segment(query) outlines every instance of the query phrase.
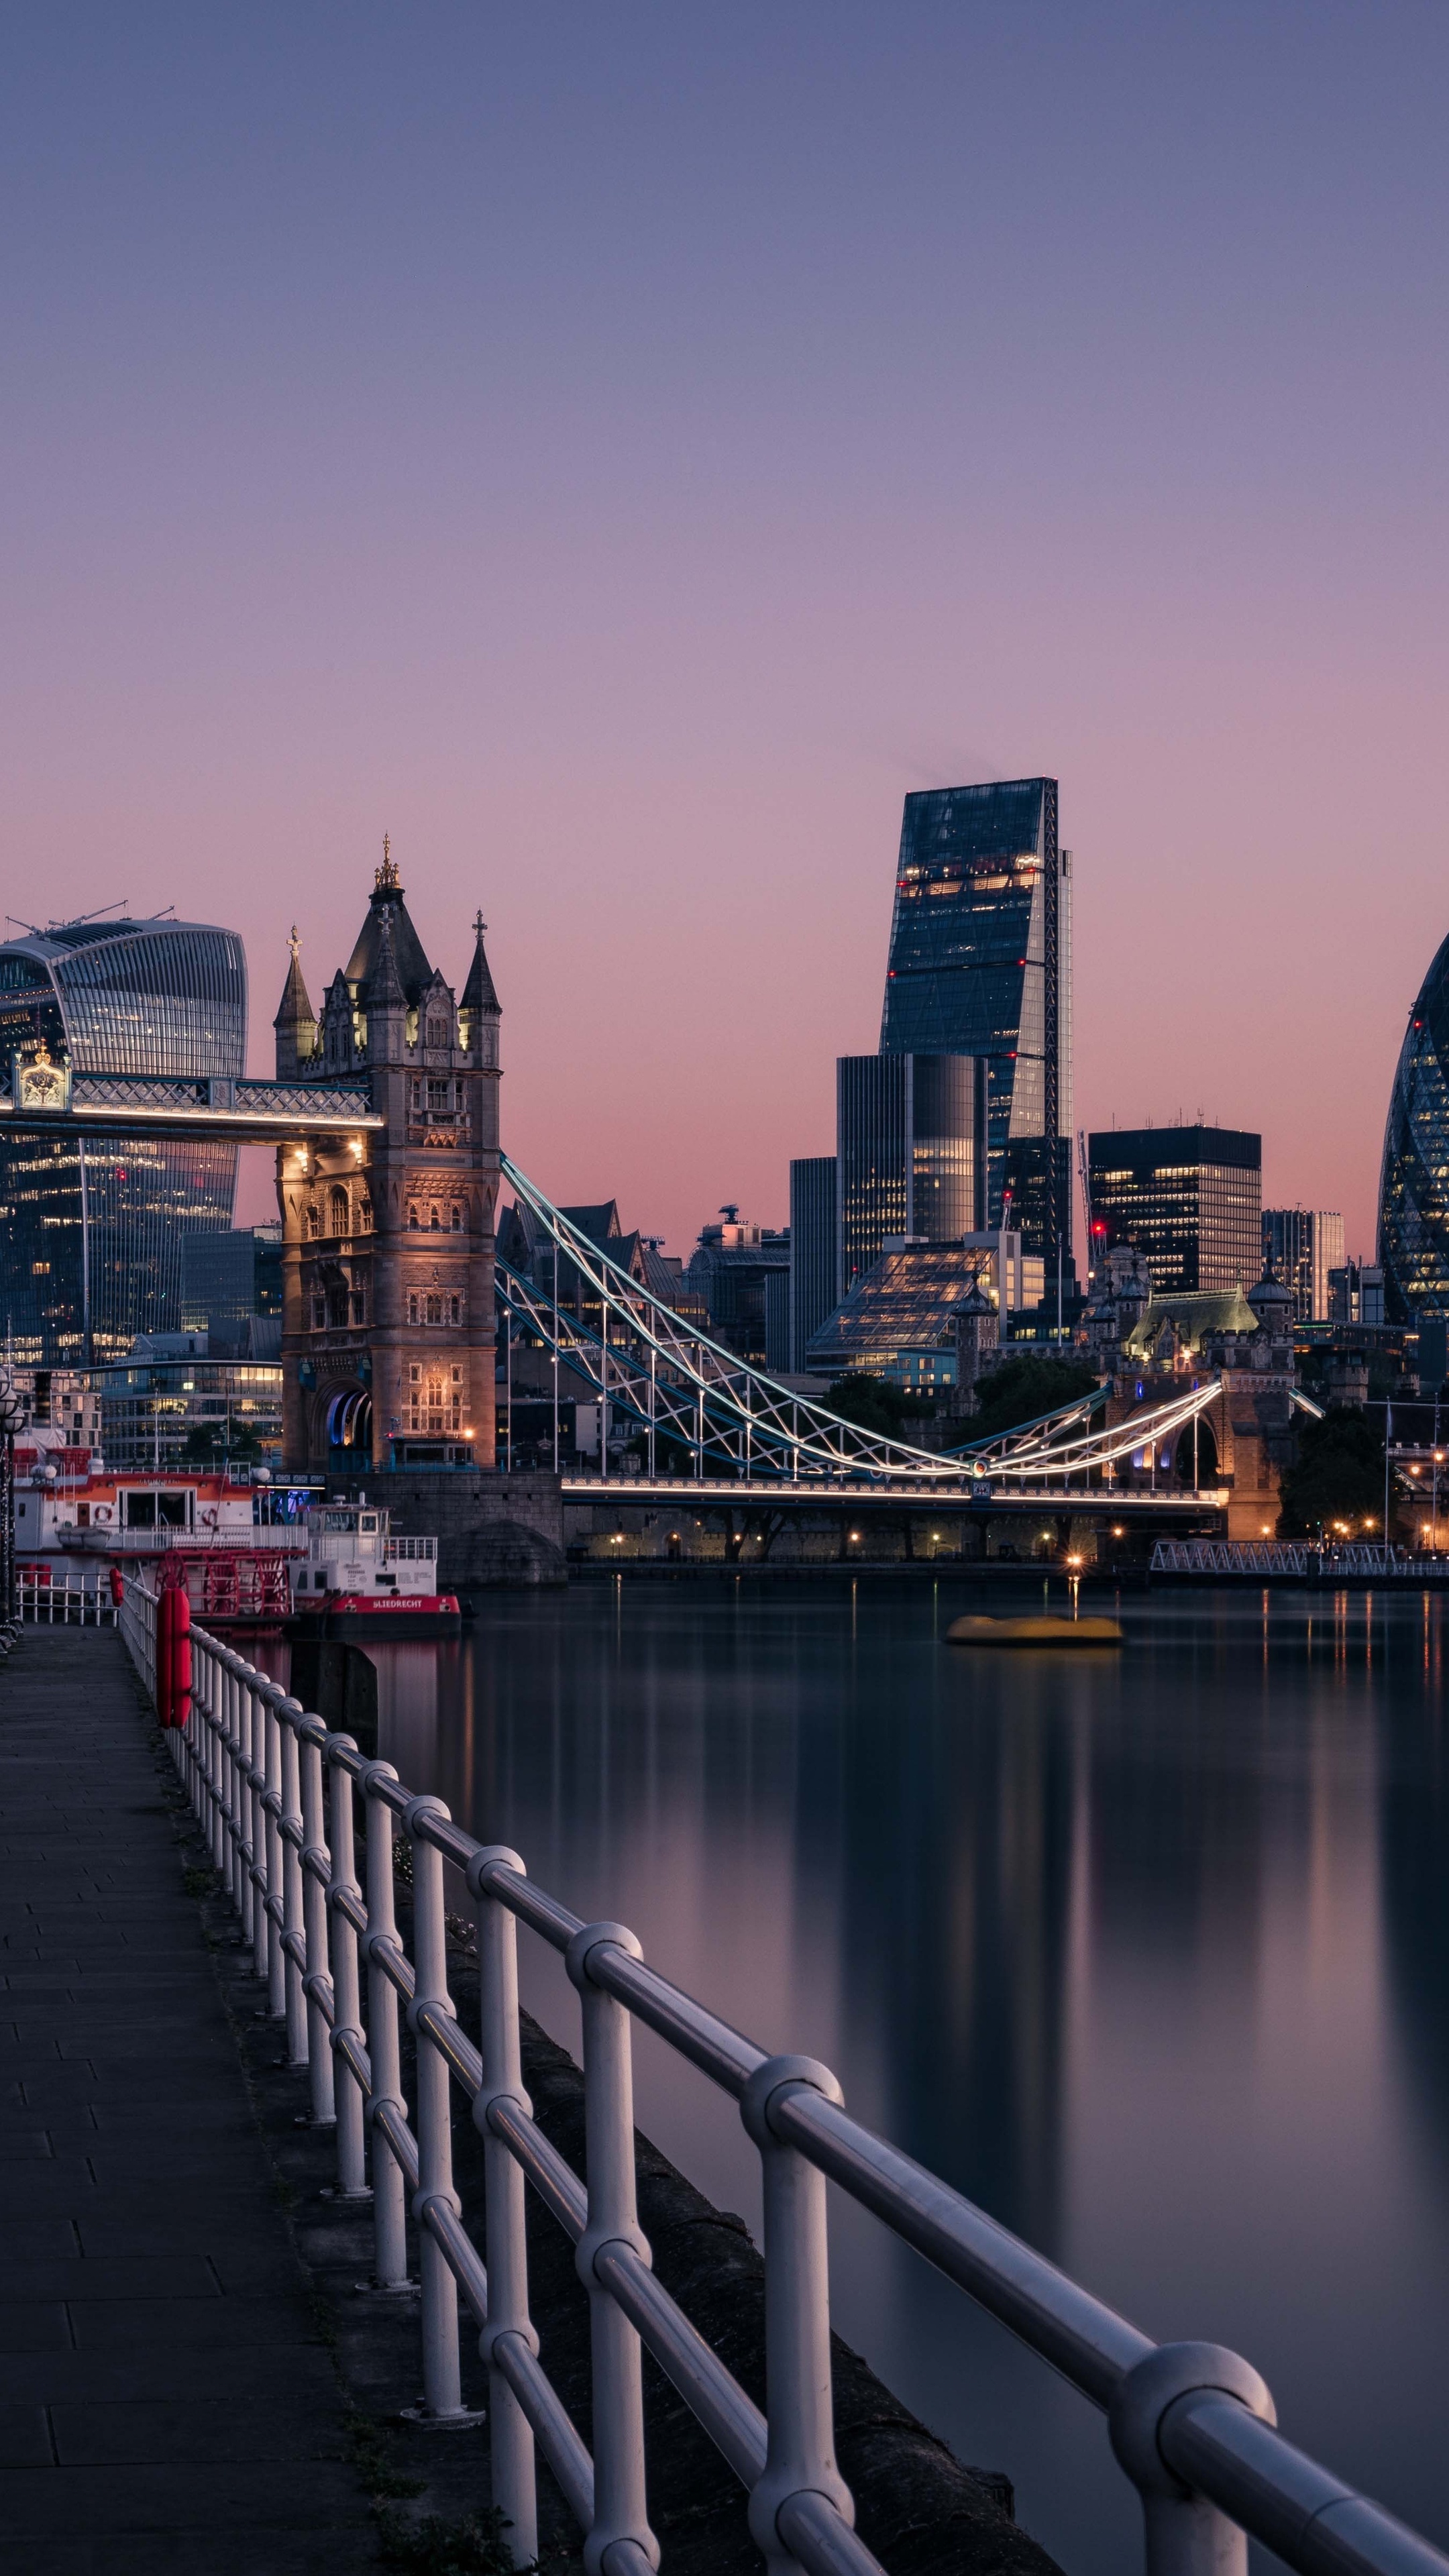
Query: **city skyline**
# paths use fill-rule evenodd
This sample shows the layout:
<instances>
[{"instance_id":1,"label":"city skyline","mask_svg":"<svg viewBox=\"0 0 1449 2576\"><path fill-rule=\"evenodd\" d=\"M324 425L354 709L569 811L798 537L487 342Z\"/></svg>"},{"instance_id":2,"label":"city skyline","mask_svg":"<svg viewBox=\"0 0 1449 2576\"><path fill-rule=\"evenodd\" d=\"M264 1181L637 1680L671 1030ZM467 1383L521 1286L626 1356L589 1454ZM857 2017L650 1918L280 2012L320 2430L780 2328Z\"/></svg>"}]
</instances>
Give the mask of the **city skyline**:
<instances>
[{"instance_id":1,"label":"city skyline","mask_svg":"<svg viewBox=\"0 0 1449 2576\"><path fill-rule=\"evenodd\" d=\"M916 6L875 24L809 8L689 25L646 7L622 34L585 23L357 20L340 46L303 12L169 26L87 8L17 30L6 92L9 789L5 909L85 911L120 899L228 919L269 991L290 920L329 967L389 829L431 954L480 901L509 994L504 1117L509 1146L561 1201L610 1192L681 1252L722 1199L783 1222L789 1158L830 1149L834 1059L874 1047L901 795L963 779L1056 775L1077 879L1077 1124L1191 1115L1262 1130L1269 1201L1344 1208L1349 1244L1368 1253L1392 1064L1444 905L1435 754L1444 684L1439 336L1423 328L1449 239L1434 125L1449 31L1424 15L1138 20L1106 9L1050 25ZM969 152L925 140L969 102ZM1026 130L1054 185L1020 188Z\"/></svg>"}]
</instances>

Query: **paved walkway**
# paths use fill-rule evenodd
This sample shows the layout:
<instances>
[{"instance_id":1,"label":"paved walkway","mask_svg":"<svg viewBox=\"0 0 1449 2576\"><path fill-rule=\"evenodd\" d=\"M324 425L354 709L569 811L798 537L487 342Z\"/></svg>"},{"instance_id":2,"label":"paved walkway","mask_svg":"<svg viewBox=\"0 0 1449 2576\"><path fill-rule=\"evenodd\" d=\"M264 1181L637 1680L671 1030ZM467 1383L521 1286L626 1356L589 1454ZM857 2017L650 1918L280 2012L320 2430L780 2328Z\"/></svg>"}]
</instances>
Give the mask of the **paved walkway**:
<instances>
[{"instance_id":1,"label":"paved walkway","mask_svg":"<svg viewBox=\"0 0 1449 2576\"><path fill-rule=\"evenodd\" d=\"M186 1892L168 1797L173 1784L115 1633L30 1629L0 1672L0 2533L7 2576L287 2576L374 2567L374 2530L354 2474L341 2464L339 2383L311 2313L193 1896Z\"/></svg>"}]
</instances>

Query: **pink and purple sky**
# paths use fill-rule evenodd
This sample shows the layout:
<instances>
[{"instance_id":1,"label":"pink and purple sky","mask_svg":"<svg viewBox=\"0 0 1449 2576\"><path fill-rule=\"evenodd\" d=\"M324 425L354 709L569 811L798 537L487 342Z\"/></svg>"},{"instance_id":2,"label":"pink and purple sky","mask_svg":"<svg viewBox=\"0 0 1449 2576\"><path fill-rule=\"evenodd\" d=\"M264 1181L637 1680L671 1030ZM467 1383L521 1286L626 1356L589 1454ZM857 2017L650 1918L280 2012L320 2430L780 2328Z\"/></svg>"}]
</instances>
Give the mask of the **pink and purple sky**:
<instances>
[{"instance_id":1,"label":"pink and purple sky","mask_svg":"<svg viewBox=\"0 0 1449 2576\"><path fill-rule=\"evenodd\" d=\"M1370 1250L1382 1119L1406 1010L1449 917L1439 773L1445 720L1446 17L1439 7L850 5L389 6L56 4L7 16L0 63L6 909L28 920L129 900L236 925L252 965L253 1067L263 1070L294 917L314 995L350 948L387 829L428 951L461 981L480 902L504 1007L505 1141L556 1198L606 1196L682 1253L722 1200L782 1222L788 1157L831 1148L834 1056L875 1046L902 794L919 786L1052 771L1077 869L1077 1116L1087 1126L1197 1113L1263 1130L1267 1198L1344 1209L1351 1248ZM265 1167L247 1173L241 1215L266 1212Z\"/></svg>"}]
</instances>

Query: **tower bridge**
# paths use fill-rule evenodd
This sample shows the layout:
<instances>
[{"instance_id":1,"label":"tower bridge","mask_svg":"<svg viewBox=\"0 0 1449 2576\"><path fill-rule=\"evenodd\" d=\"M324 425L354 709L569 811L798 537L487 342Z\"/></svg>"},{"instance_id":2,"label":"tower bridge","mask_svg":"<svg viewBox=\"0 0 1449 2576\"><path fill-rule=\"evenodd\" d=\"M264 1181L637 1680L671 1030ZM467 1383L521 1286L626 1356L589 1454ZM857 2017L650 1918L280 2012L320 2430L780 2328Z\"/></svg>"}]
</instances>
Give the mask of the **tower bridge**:
<instances>
[{"instance_id":1,"label":"tower bridge","mask_svg":"<svg viewBox=\"0 0 1449 2576\"><path fill-rule=\"evenodd\" d=\"M1223 1460L1231 1428L1218 1376L1123 1411L1103 1388L1011 1433L945 1452L870 1432L753 1368L612 1261L500 1150L500 1010L479 913L461 994L425 956L387 843L360 933L314 1009L303 975L296 933L276 1021L276 1079L182 1079L76 1070L38 1046L13 1057L10 1094L0 1097L0 1133L138 1134L273 1146L283 1235L283 1430L288 1471L366 1473L496 1466L495 1375L499 1327L542 1351L554 1399L555 1459L561 1389L600 1405L602 1474L563 1479L564 1499L747 1505L811 1512L852 1502L896 1509L913 1498L940 1512L1056 1510L1160 1519L1175 1511L1220 1511L1227 1497L1215 1473L1183 1490L1181 1435L1205 1417L1214 1427L1210 1461ZM498 1260L494 1223L506 1181L531 1246L526 1268ZM628 1425L640 1473L613 1479L608 1466L608 1425Z\"/></svg>"}]
</instances>

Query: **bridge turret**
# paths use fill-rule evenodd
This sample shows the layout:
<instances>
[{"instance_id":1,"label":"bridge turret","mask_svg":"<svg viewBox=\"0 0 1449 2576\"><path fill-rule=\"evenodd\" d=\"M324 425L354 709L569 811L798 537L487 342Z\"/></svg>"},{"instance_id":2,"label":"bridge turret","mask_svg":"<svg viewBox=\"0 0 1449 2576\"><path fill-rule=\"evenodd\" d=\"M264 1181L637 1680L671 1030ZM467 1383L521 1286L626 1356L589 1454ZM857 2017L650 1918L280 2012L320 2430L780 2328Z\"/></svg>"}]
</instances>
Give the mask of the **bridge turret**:
<instances>
[{"instance_id":1,"label":"bridge turret","mask_svg":"<svg viewBox=\"0 0 1449 2576\"><path fill-rule=\"evenodd\" d=\"M318 1071L333 1078L364 1066L373 1110L385 1123L381 1131L280 1157L279 1186L285 1231L284 1414L288 1465L356 1473L494 1465L494 1223L499 1184L497 998L476 922L475 953L462 1005L425 955L407 911L398 871L386 842L365 919L349 960L326 989Z\"/></svg>"},{"instance_id":2,"label":"bridge turret","mask_svg":"<svg viewBox=\"0 0 1449 2576\"><path fill-rule=\"evenodd\" d=\"M498 1062L498 1031L502 1013L484 946L485 923L480 908L474 920L475 950L458 1012L459 1044L464 1050L476 1056L480 1064L489 1068Z\"/></svg>"},{"instance_id":3,"label":"bridge turret","mask_svg":"<svg viewBox=\"0 0 1449 2576\"><path fill-rule=\"evenodd\" d=\"M294 923L289 939L290 963L279 1008L274 1020L276 1052L276 1079L295 1080L308 1071L317 1048L317 1024L300 966L300 939Z\"/></svg>"},{"instance_id":4,"label":"bridge turret","mask_svg":"<svg viewBox=\"0 0 1449 2576\"><path fill-rule=\"evenodd\" d=\"M376 965L360 997L365 1017L367 1056L373 1066L396 1066L406 1062L408 999L398 972L393 940L390 906L380 912Z\"/></svg>"}]
</instances>

